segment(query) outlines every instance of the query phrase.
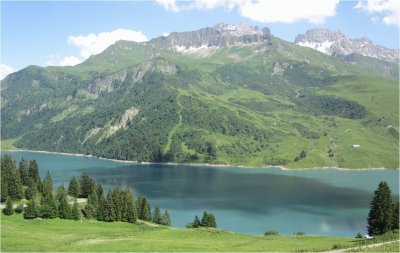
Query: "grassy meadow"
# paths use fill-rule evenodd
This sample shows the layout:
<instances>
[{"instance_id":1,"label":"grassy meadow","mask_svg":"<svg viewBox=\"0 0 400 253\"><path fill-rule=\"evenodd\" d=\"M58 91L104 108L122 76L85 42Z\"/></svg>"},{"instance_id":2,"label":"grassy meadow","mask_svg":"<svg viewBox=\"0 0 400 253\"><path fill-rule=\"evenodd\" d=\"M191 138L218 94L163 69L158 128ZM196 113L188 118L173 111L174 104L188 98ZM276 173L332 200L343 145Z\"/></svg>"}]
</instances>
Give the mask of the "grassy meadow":
<instances>
[{"instance_id":1,"label":"grassy meadow","mask_svg":"<svg viewBox=\"0 0 400 253\"><path fill-rule=\"evenodd\" d=\"M340 248L355 247L360 244L359 240L352 238L331 237L323 236L255 236L243 235L226 231L207 229L179 229L143 224L133 224L118 222L110 223L84 220L84 222L58 219L43 219L24 220L21 214L9 216L1 214L1 252L29 252L48 251L71 252L146 251L214 251L226 252L230 251L241 252L256 252L269 251L290 252L309 251L313 252L330 250Z\"/></svg>"}]
</instances>

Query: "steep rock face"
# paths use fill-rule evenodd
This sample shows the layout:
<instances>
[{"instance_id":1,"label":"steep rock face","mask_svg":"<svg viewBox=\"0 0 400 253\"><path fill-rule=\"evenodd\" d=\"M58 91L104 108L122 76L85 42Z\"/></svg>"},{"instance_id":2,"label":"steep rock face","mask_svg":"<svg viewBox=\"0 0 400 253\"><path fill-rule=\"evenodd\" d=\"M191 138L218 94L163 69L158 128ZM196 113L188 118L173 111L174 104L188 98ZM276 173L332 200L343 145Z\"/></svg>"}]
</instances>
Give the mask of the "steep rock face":
<instances>
[{"instance_id":1,"label":"steep rock face","mask_svg":"<svg viewBox=\"0 0 400 253\"><path fill-rule=\"evenodd\" d=\"M175 32L170 33L167 38L169 41L171 47L176 49L179 52L189 53L193 51L207 48L212 49L228 46L244 44L244 45L259 42L263 42L270 43L270 30L267 28L263 28L248 26L243 24L235 25L230 25L221 23L214 26L201 29L196 31L179 33Z\"/></svg>"},{"instance_id":2,"label":"steep rock face","mask_svg":"<svg viewBox=\"0 0 400 253\"><path fill-rule=\"evenodd\" d=\"M398 63L399 59L399 50L391 49L378 45L375 45L372 41L365 37L357 39L350 39L340 31L331 31L327 29L312 29L303 34L298 35L295 40L295 43L301 46L309 47L332 56L343 57L354 53L370 57L373 57L385 61Z\"/></svg>"}]
</instances>

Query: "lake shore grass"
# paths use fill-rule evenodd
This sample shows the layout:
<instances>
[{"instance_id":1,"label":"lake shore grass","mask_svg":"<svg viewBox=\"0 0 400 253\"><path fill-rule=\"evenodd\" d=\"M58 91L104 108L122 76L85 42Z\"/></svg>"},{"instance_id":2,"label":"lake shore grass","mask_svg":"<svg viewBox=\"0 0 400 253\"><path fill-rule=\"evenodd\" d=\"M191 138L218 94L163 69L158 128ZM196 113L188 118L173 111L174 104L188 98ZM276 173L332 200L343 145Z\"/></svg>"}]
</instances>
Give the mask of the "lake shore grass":
<instances>
[{"instance_id":1,"label":"lake shore grass","mask_svg":"<svg viewBox=\"0 0 400 253\"><path fill-rule=\"evenodd\" d=\"M273 168L284 170L308 170L331 169L341 170L358 171L380 170L391 169L400 169L398 168L386 168L382 167L376 168L353 168L331 167L324 167L302 168L290 168L282 166L276 166L272 165L268 166L268 165L260 167L256 167L240 165L226 164L197 163L176 163L168 162L164 163L148 162L142 162L126 160L122 160L100 157L92 155L88 155L76 153L72 153L49 151L38 150L20 149L16 148L9 144L4 147L11 147L8 149L2 147L0 151L15 152L29 152L45 154L52 154L72 156L93 158L97 159L104 160L121 163L134 164L150 164L173 165L195 166L214 167L222 167L220 168L229 167L234 167L248 169ZM4 141L0 141L3 146Z\"/></svg>"},{"instance_id":2,"label":"lake shore grass","mask_svg":"<svg viewBox=\"0 0 400 253\"><path fill-rule=\"evenodd\" d=\"M359 239L341 237L319 236L256 236L244 235L226 231L211 229L182 229L159 226L151 226L143 223L133 224L118 222L111 223L83 220L84 222L58 219L42 219L24 220L21 214L9 216L1 215L1 252L36 252L40 251L55 252L84 252L141 251L198 252L202 251L213 252L299 252L307 251L318 252L341 248L357 247L360 243Z\"/></svg>"}]
</instances>

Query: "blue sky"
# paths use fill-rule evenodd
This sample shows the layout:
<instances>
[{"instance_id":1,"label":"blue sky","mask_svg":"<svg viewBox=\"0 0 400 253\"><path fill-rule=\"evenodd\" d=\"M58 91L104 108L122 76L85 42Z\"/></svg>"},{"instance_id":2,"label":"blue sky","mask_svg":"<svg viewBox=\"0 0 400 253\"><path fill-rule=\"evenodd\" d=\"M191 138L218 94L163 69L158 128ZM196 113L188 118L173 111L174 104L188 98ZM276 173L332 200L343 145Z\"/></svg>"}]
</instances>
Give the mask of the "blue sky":
<instances>
[{"instance_id":1,"label":"blue sky","mask_svg":"<svg viewBox=\"0 0 400 253\"><path fill-rule=\"evenodd\" d=\"M399 0L368 0L362 1L312 0L295 1L279 0L264 0L260 3L243 0L195 0L195 2L177 2L173 0L158 0L156 1L120 1L84 2L80 1L58 2L51 1L39 2L1 2L1 78L7 73L21 69L32 64L42 66L75 64L84 60L92 53L98 53L111 43L120 38L141 41L154 38L171 31L187 31L194 30L221 22L235 24L241 22L251 25L268 26L274 35L292 42L298 33L302 33L312 28L327 28L342 31L351 38L368 37L376 43L391 48L399 48Z\"/></svg>"}]
</instances>

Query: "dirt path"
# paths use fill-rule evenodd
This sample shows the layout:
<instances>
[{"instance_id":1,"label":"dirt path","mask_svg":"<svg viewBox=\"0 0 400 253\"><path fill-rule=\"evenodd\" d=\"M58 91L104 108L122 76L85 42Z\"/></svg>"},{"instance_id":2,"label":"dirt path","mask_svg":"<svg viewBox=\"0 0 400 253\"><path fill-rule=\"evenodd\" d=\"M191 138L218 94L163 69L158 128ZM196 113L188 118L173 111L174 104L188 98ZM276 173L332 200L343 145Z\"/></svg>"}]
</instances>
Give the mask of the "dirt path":
<instances>
[{"instance_id":1,"label":"dirt path","mask_svg":"<svg viewBox=\"0 0 400 253\"><path fill-rule=\"evenodd\" d=\"M360 251L364 249L368 249L382 246L387 244L396 243L400 242L400 240L394 240L396 241L391 241L380 243L372 244L363 246L348 248L336 250L331 251L327 251L324 253L338 253L345 252Z\"/></svg>"}]
</instances>

